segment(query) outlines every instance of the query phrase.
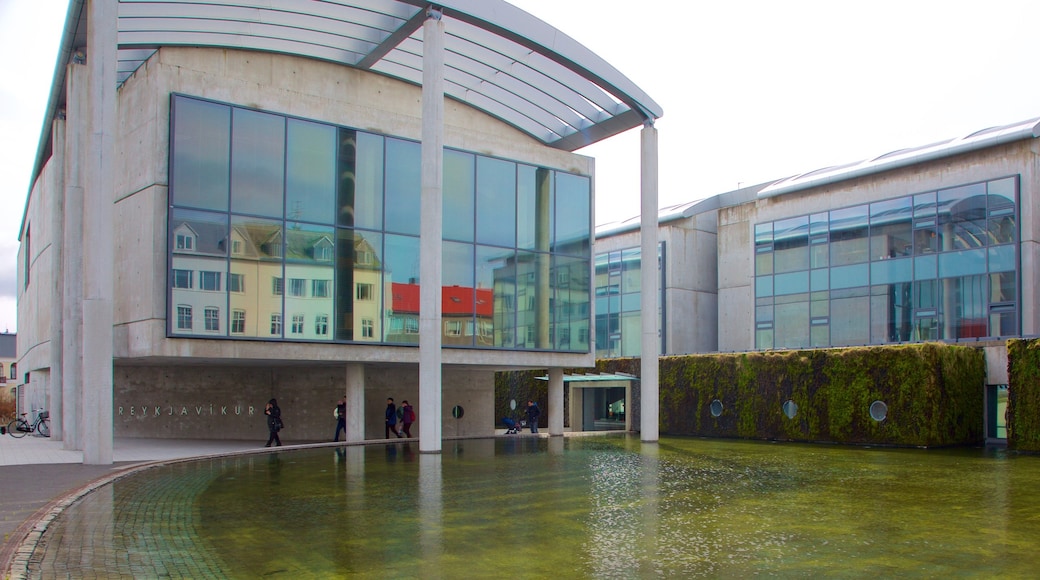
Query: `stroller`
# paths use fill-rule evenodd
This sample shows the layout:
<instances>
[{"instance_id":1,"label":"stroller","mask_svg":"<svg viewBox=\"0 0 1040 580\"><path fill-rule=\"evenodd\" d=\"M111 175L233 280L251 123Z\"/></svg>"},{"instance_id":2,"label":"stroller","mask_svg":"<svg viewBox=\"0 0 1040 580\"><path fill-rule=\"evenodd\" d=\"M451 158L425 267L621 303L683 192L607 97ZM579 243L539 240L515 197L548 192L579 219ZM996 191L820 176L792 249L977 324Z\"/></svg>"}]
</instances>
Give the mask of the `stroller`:
<instances>
[{"instance_id":1,"label":"stroller","mask_svg":"<svg viewBox=\"0 0 1040 580\"><path fill-rule=\"evenodd\" d=\"M520 421L519 423L511 418L507 417L502 419L502 423L507 427L505 434L518 434L526 424L526 421Z\"/></svg>"}]
</instances>

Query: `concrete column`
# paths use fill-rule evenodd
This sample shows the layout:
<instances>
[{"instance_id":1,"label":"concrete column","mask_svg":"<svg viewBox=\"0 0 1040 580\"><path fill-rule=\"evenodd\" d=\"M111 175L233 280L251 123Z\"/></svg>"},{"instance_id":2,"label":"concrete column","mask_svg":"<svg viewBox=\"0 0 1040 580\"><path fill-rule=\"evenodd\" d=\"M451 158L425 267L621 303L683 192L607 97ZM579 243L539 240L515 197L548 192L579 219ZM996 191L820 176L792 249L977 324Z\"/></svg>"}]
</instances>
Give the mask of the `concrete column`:
<instances>
[{"instance_id":1,"label":"concrete column","mask_svg":"<svg viewBox=\"0 0 1040 580\"><path fill-rule=\"evenodd\" d=\"M361 364L347 364L346 370L345 401L346 405L346 432L345 441L350 442L357 442L365 440L365 367Z\"/></svg>"},{"instance_id":2,"label":"concrete column","mask_svg":"<svg viewBox=\"0 0 1040 580\"><path fill-rule=\"evenodd\" d=\"M659 368L658 364L660 346L658 309L660 278L657 265L658 245L658 140L657 131L651 122L647 122L641 132L641 280L642 284L641 301L642 334L641 377L641 442L655 442L659 440Z\"/></svg>"},{"instance_id":3,"label":"concrete column","mask_svg":"<svg viewBox=\"0 0 1040 580\"><path fill-rule=\"evenodd\" d=\"M56 119L52 126L52 139L51 174L53 181L50 188L53 197L49 205L51 212L52 275L53 285L49 290L53 292L49 306L51 310L51 320L49 332L50 354L50 369L48 402L46 406L50 414L51 436L53 440L61 440L64 433L63 418L62 341L63 311L63 245L65 182L65 119Z\"/></svg>"},{"instance_id":4,"label":"concrete column","mask_svg":"<svg viewBox=\"0 0 1040 580\"><path fill-rule=\"evenodd\" d=\"M83 219L83 245L90 250L84 254L83 283L83 424L82 433L84 464L109 465L113 460L113 293L114 289L113 176L117 170L114 142L116 134L117 0L87 0L87 56L89 73L88 86L90 101L90 146L84 157L86 174Z\"/></svg>"},{"instance_id":5,"label":"concrete column","mask_svg":"<svg viewBox=\"0 0 1040 580\"><path fill-rule=\"evenodd\" d=\"M564 391L563 368L548 368L548 427L550 436L562 436L564 431Z\"/></svg>"},{"instance_id":6,"label":"concrete column","mask_svg":"<svg viewBox=\"0 0 1040 580\"><path fill-rule=\"evenodd\" d=\"M528 288L528 292L534 291L535 301L536 347L542 349L550 349L554 346L550 342L550 262L549 253L551 249L552 232L550 227L552 214L553 194L552 171L540 167L536 173L536 225L535 284L533 289ZM518 312L521 307L517 304Z\"/></svg>"},{"instance_id":7,"label":"concrete column","mask_svg":"<svg viewBox=\"0 0 1040 580\"><path fill-rule=\"evenodd\" d=\"M67 450L82 450L82 410L83 286L82 269L85 244L83 243L84 157L89 147L89 99L87 95L88 68L81 64L67 64L65 162L65 203L63 235L63 276L60 282L63 288L62 321L62 398L63 448Z\"/></svg>"},{"instance_id":8,"label":"concrete column","mask_svg":"<svg viewBox=\"0 0 1040 580\"><path fill-rule=\"evenodd\" d=\"M442 448L442 333L441 329L443 173L444 111L444 24L439 10L430 9L423 27L423 63L421 155L420 291L419 338L419 416L424 418L419 423L419 453L440 453Z\"/></svg>"}]
</instances>

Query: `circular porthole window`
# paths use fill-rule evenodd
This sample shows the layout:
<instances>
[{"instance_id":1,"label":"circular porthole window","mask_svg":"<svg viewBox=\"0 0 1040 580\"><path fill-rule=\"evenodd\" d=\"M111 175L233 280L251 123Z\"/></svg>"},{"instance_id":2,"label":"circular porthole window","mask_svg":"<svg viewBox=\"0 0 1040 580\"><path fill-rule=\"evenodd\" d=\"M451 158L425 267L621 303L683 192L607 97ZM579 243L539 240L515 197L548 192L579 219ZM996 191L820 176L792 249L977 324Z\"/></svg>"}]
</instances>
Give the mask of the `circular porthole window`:
<instances>
[{"instance_id":1,"label":"circular porthole window","mask_svg":"<svg viewBox=\"0 0 1040 580\"><path fill-rule=\"evenodd\" d=\"M789 419L793 419L797 415L798 409L798 405L792 400L787 400L782 407L782 411L785 416Z\"/></svg>"},{"instance_id":2,"label":"circular porthole window","mask_svg":"<svg viewBox=\"0 0 1040 580\"><path fill-rule=\"evenodd\" d=\"M453 407L451 412L453 417L457 419L461 419L464 414L464 410L462 406L457 405Z\"/></svg>"},{"instance_id":3,"label":"circular porthole window","mask_svg":"<svg viewBox=\"0 0 1040 580\"><path fill-rule=\"evenodd\" d=\"M715 398L710 405L710 412L713 417L719 417L723 410L723 405L721 401Z\"/></svg>"},{"instance_id":4,"label":"circular porthole window","mask_svg":"<svg viewBox=\"0 0 1040 580\"><path fill-rule=\"evenodd\" d=\"M887 416L887 405L881 401L875 401L870 405L869 412L872 419L878 422L885 420Z\"/></svg>"}]
</instances>

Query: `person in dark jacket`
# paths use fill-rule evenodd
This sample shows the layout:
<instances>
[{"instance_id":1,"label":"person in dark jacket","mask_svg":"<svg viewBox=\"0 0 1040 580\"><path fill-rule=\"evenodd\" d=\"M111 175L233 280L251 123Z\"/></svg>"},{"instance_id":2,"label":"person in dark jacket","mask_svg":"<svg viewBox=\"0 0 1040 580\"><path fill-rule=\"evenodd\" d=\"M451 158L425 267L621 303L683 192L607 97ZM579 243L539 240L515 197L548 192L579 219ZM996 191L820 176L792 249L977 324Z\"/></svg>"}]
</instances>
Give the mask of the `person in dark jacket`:
<instances>
[{"instance_id":1,"label":"person in dark jacket","mask_svg":"<svg viewBox=\"0 0 1040 580\"><path fill-rule=\"evenodd\" d=\"M401 418L403 434L410 439L412 436L410 429L415 420L415 415L414 410L407 400L403 400L401 408Z\"/></svg>"},{"instance_id":2,"label":"person in dark jacket","mask_svg":"<svg viewBox=\"0 0 1040 580\"><path fill-rule=\"evenodd\" d=\"M269 439L264 447L269 447L274 443L277 447L282 445L278 434L283 426L281 418L280 408L278 407L276 399L272 398L267 404L264 412L267 417L267 423L269 431Z\"/></svg>"},{"instance_id":3,"label":"person in dark jacket","mask_svg":"<svg viewBox=\"0 0 1040 580\"><path fill-rule=\"evenodd\" d=\"M346 412L346 408L345 399L341 398L337 404L335 413L337 422L336 430L334 438L334 442L338 442L341 432L345 433L346 426L345 422Z\"/></svg>"},{"instance_id":4,"label":"person in dark jacket","mask_svg":"<svg viewBox=\"0 0 1040 580\"><path fill-rule=\"evenodd\" d=\"M397 420L396 406L395 406L393 398L387 398L387 406L385 414L385 438L390 438L390 433L392 432L399 438L403 437L396 426Z\"/></svg>"},{"instance_id":5,"label":"person in dark jacket","mask_svg":"<svg viewBox=\"0 0 1040 580\"><path fill-rule=\"evenodd\" d=\"M526 412L527 416L527 422L532 433L538 433L537 426L538 428L538 419L540 415L540 409L535 401L529 400Z\"/></svg>"}]
</instances>

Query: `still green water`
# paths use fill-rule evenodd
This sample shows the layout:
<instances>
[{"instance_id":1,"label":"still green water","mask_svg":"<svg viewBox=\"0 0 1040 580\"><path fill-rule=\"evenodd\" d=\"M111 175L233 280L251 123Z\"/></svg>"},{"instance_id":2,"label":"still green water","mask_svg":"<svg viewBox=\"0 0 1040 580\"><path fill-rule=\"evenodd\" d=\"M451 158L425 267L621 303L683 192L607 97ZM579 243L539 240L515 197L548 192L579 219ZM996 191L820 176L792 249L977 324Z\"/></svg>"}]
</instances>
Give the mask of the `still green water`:
<instances>
[{"instance_id":1,"label":"still green water","mask_svg":"<svg viewBox=\"0 0 1040 580\"><path fill-rule=\"evenodd\" d=\"M642 445L635 436L547 438L516 437L445 442L442 455L418 455L417 444L317 449L194 462L153 469L102 488L73 505L50 525L29 569L35 576L274 578L600 578L781 576L786 577L1033 577L1040 572L1040 458L979 449L906 450L711 440L665 437L656 445Z\"/></svg>"}]
</instances>

